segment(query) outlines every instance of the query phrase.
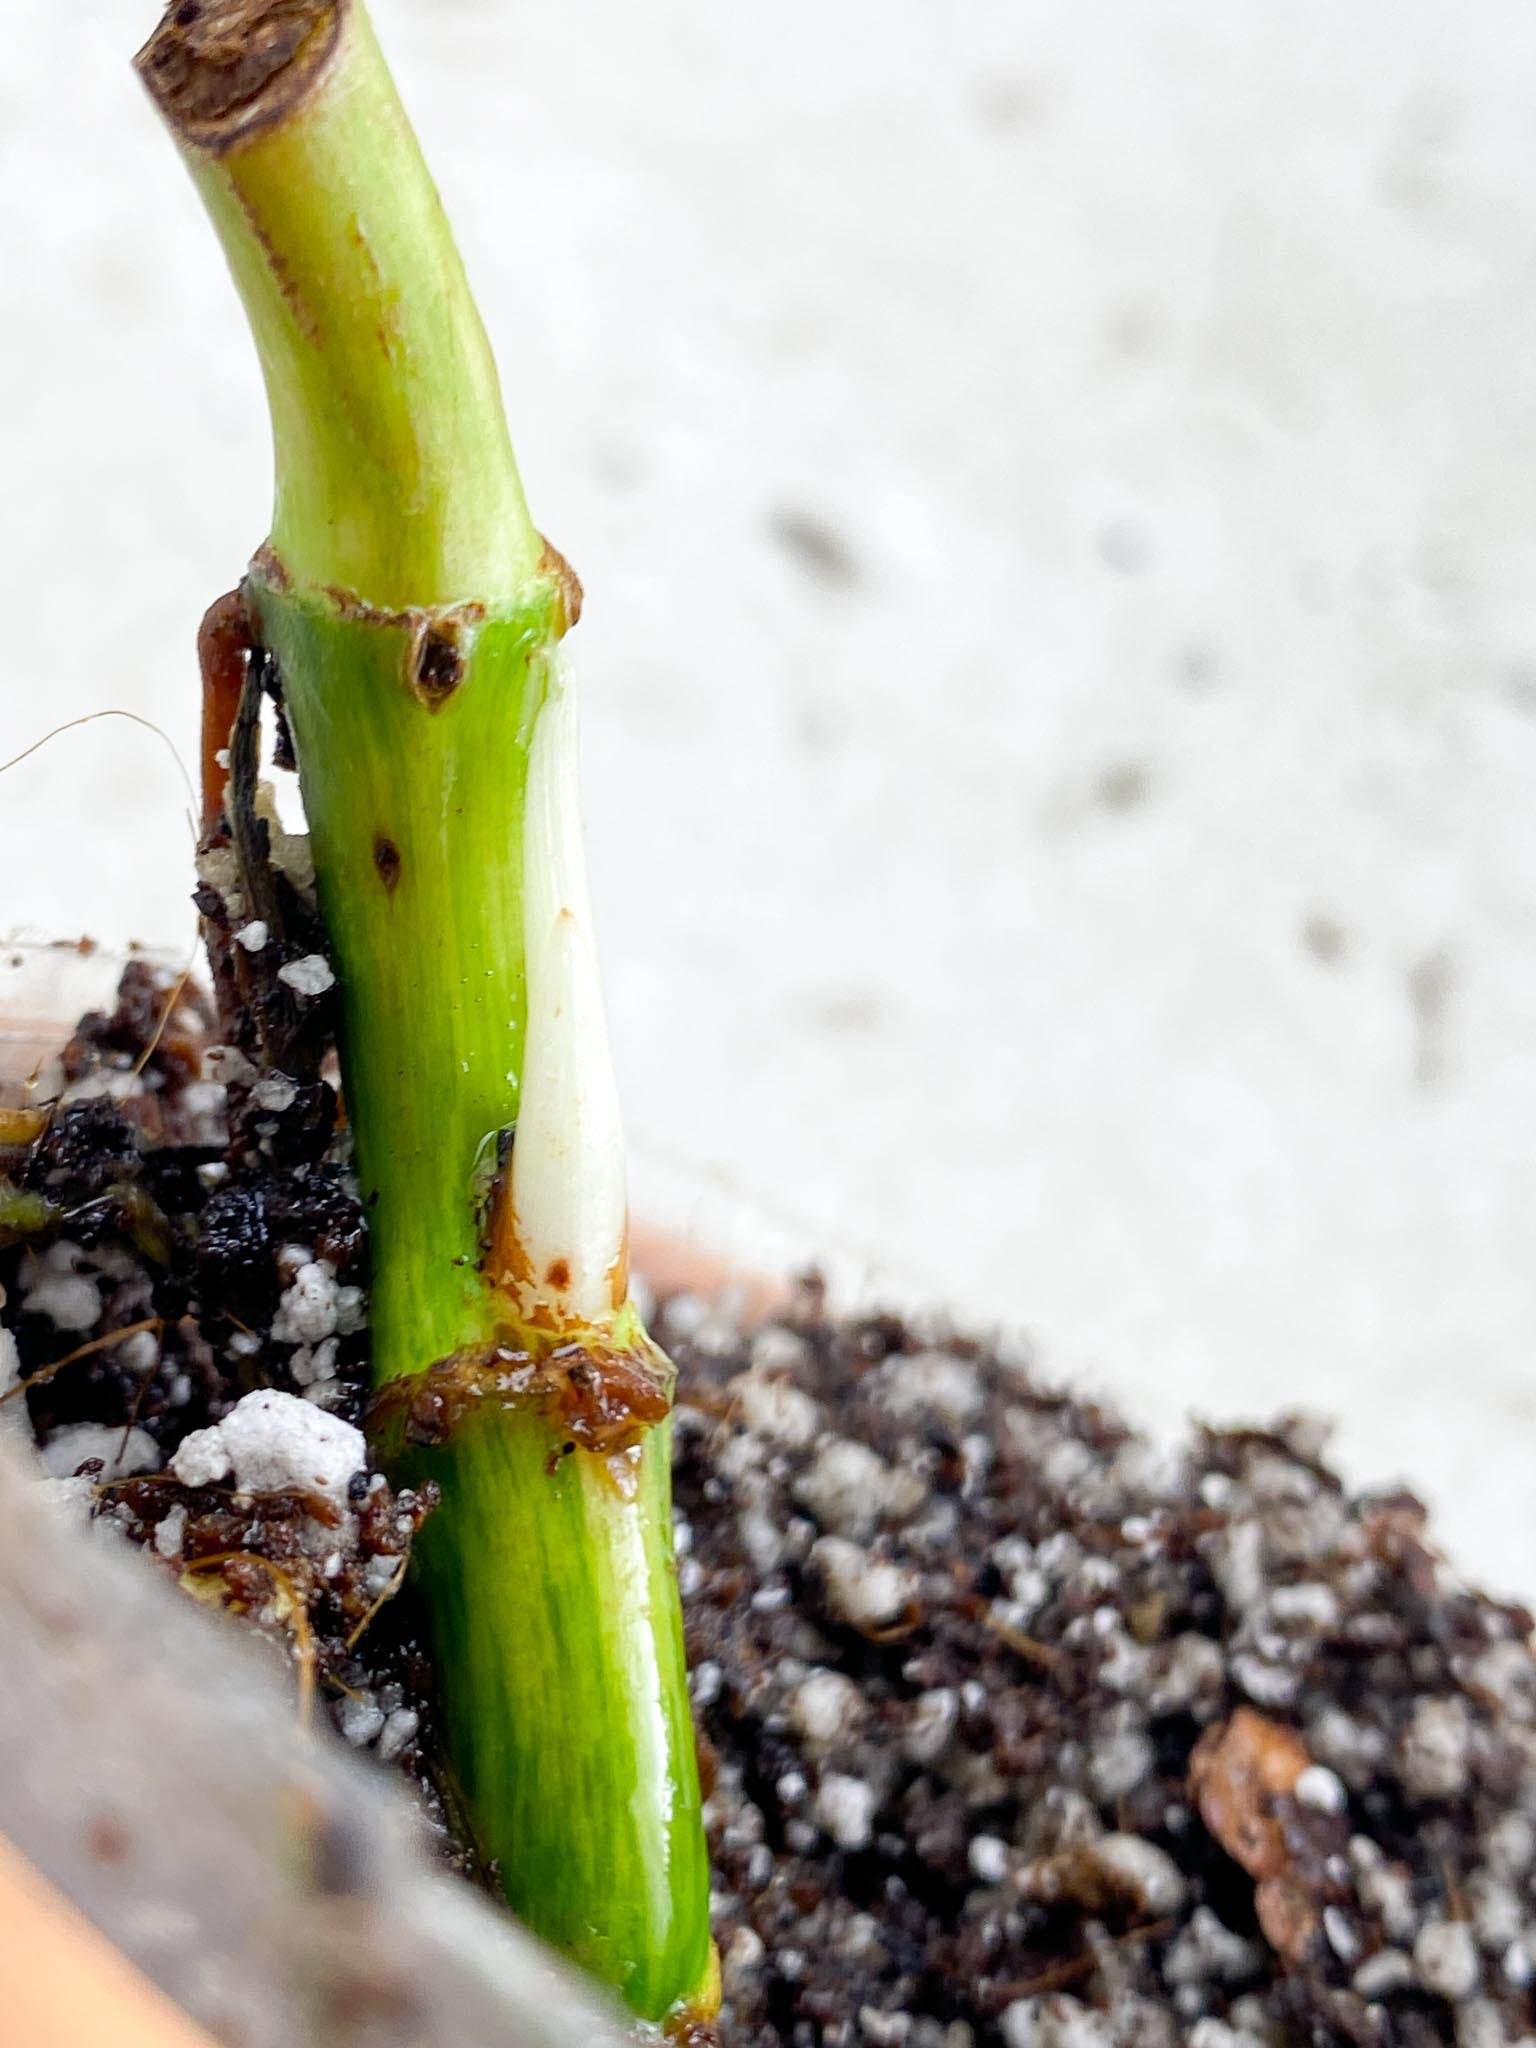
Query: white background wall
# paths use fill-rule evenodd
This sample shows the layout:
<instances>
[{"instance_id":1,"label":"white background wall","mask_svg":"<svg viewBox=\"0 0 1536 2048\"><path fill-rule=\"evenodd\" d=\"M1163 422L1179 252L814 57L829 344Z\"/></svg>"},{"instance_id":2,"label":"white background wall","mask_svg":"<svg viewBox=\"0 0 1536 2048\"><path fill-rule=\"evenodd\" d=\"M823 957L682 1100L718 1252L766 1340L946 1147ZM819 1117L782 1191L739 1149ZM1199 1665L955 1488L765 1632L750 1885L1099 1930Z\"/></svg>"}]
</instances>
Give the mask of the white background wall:
<instances>
[{"instance_id":1,"label":"white background wall","mask_svg":"<svg viewBox=\"0 0 1536 2048\"><path fill-rule=\"evenodd\" d=\"M787 1226L744 1242L827 1244L897 1287L1011 1321L1147 1415L1327 1407L1356 1476L1415 1475L1466 1562L1504 1588L1536 1588L1536 727L1536 13L1509 0L1247 0L776 1L376 0L375 13L460 230L502 362L531 499L589 588L581 633L595 878L642 1199L725 1232L743 1212ZM255 366L210 236L126 66L152 0L6 0L0 119L1 753L61 719L114 703L148 712L193 756L195 619L263 535L268 453ZM154 740L119 722L66 738L0 784L0 924L177 939L188 929L181 783Z\"/></svg>"}]
</instances>

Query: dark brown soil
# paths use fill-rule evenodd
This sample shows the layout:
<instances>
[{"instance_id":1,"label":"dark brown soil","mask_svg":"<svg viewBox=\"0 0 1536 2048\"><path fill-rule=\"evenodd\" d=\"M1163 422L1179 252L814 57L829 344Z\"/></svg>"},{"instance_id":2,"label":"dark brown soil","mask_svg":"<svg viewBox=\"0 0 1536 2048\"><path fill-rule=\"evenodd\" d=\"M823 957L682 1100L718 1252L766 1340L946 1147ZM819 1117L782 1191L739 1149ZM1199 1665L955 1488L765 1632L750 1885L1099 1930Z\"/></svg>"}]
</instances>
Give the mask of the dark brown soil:
<instances>
[{"instance_id":1,"label":"dark brown soil","mask_svg":"<svg viewBox=\"0 0 1536 2048\"><path fill-rule=\"evenodd\" d=\"M1194 1433L1170 1449L1038 1381L1018 1352L893 1317L837 1318L810 1285L773 1321L749 1329L694 1296L662 1303L653 1324L681 1370L676 1466L679 1567L708 1800L728 2042L759 2048L1289 2048L1307 2044L1536 2043L1536 1674L1529 1613L1472 1594L1436 1559L1410 1495L1351 1496L1329 1469L1313 1425ZM27 1421L66 1508L110 1520L191 1590L242 1612L285 1654L347 1739L408 1771L453 1854L466 1861L433 1770L430 1675L400 1582L428 1498L394 1494L350 1439L366 1375L366 1237L312 1005L327 1001L297 874L266 973L299 961L263 1034L224 1052L202 1001L133 966L114 1015L85 1019L66 1057L67 1090L41 1138L0 1162L0 1281L5 1290L0 1379L30 1383L0 1414ZM256 1486L213 1472L207 1431L257 1389L324 1417L343 1483ZM265 946L230 951L243 914L214 862L202 899L248 996ZM265 1039L300 1049L294 1074L273 1067Z\"/></svg>"},{"instance_id":2,"label":"dark brown soil","mask_svg":"<svg viewBox=\"0 0 1536 2048\"><path fill-rule=\"evenodd\" d=\"M1099 1408L1043 1387L1017 1353L890 1317L836 1320L812 1287L775 1323L748 1334L694 1299L665 1305L657 1329L682 1369L676 1480L690 1664L706 1772L730 2041L1029 2048L1256 2048L1256 2044L1453 2042L1472 2048L1528 2038L1536 1933L1536 1676L1529 1614L1464 1590L1427 1547L1422 1507L1405 1493L1351 1498L1324 1461L1314 1425L1194 1433L1174 1449L1157 1448Z\"/></svg>"},{"instance_id":3,"label":"dark brown soil","mask_svg":"<svg viewBox=\"0 0 1536 2048\"><path fill-rule=\"evenodd\" d=\"M85 1016L62 1057L62 1092L36 1142L0 1153L0 1428L29 1426L63 1511L104 1521L144 1549L193 1595L245 1617L293 1667L305 1712L317 1697L345 1737L397 1764L413 1779L450 1860L473 1869L474 1858L450 1824L451 1794L434 1767L429 1672L410 1601L399 1601L412 1540L433 1496L394 1490L366 1456L359 1431L367 1372L367 1235L331 1081L290 1077L222 1044L206 1000L140 960L125 970L115 1011ZM338 1484L320 1488L277 1462L263 1484L241 1488L196 1448L249 1395L323 1422L342 1454ZM274 944L269 975L287 955Z\"/></svg>"}]
</instances>

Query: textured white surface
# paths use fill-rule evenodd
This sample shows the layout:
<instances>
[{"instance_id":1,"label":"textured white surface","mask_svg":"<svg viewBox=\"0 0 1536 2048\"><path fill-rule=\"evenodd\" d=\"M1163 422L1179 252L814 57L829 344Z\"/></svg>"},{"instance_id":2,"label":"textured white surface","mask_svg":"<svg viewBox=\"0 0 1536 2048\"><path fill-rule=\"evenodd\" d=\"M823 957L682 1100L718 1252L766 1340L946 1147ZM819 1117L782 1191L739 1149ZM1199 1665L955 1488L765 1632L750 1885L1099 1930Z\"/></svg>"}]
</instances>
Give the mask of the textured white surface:
<instances>
[{"instance_id":1,"label":"textured white surface","mask_svg":"<svg viewBox=\"0 0 1536 2048\"><path fill-rule=\"evenodd\" d=\"M1193 0L721 6L711 0L378 0L376 12L459 227L502 362L531 498L590 592L574 651L584 680L594 888L641 1198L695 1186L706 1225L733 1189L803 1242L874 1248L902 1286L1008 1318L1154 1415L1311 1403L1340 1413L1352 1472L1420 1479L1467 1563L1501 1585L1536 1588L1536 1360L1536 130L1528 115L1536 14L1507 0L1451 11L1428 0ZM192 627L263 532L267 452L251 352L193 199L124 68L151 0L8 0L0 117L6 678L0 748L98 705L134 705L193 751ZM180 937L186 843L179 780L149 737L119 723L69 738L5 783L3 923ZM73 67L68 119L46 104Z\"/></svg>"},{"instance_id":2,"label":"textured white surface","mask_svg":"<svg viewBox=\"0 0 1536 2048\"><path fill-rule=\"evenodd\" d=\"M236 1488L251 1493L288 1490L308 1491L328 1497L338 1512L345 1509L349 1481L365 1468L366 1448L361 1430L297 1396L269 1388L246 1394L218 1424L188 1434L171 1460L171 1468L188 1487L219 1482L232 1472Z\"/></svg>"}]
</instances>

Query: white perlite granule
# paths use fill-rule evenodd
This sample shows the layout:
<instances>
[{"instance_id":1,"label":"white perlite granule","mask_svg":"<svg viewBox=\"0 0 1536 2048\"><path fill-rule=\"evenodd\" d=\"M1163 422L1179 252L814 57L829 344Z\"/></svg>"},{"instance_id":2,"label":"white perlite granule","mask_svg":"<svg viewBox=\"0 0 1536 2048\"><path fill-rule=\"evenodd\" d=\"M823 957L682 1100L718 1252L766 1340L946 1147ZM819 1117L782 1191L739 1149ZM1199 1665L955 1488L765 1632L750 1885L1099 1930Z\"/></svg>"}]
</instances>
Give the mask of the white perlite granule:
<instances>
[{"instance_id":1,"label":"white perlite granule","mask_svg":"<svg viewBox=\"0 0 1536 2048\"><path fill-rule=\"evenodd\" d=\"M307 896L313 891L315 876L313 853L308 833L289 833L282 821L273 784L263 777L256 786L254 811L267 824L269 865L285 875L300 893Z\"/></svg>"},{"instance_id":2,"label":"white perlite granule","mask_svg":"<svg viewBox=\"0 0 1536 2048\"><path fill-rule=\"evenodd\" d=\"M1050 1597L1050 1582L1045 1572L1037 1565L1034 1547L1015 1533L993 1544L989 1557L1004 1577L1009 1603L1016 1613L1009 1618L1011 1626L1024 1630Z\"/></svg>"},{"instance_id":3,"label":"white perlite granule","mask_svg":"<svg viewBox=\"0 0 1536 2048\"><path fill-rule=\"evenodd\" d=\"M1010 1859L1008 1845L998 1836L980 1833L971 1839L968 1849L968 1863L972 1874L983 1884L994 1885L1001 1883L1008 1871Z\"/></svg>"},{"instance_id":4,"label":"white perlite granule","mask_svg":"<svg viewBox=\"0 0 1536 2048\"><path fill-rule=\"evenodd\" d=\"M1456 2048L1527 2048L1533 2037L1524 2033L1514 2045L1505 2028L1500 2007L1492 2000L1478 1999L1463 2004L1456 2012Z\"/></svg>"},{"instance_id":5,"label":"white perlite granule","mask_svg":"<svg viewBox=\"0 0 1536 2048\"><path fill-rule=\"evenodd\" d=\"M1320 1583L1309 1582L1276 1588L1269 1596L1269 1613L1279 1625L1301 1623L1320 1631L1329 1631L1338 1627L1340 1615L1338 1598L1331 1588Z\"/></svg>"},{"instance_id":6,"label":"white perlite granule","mask_svg":"<svg viewBox=\"0 0 1536 2048\"><path fill-rule=\"evenodd\" d=\"M1151 1770L1154 1760L1153 1744L1149 1736L1141 1729L1127 1728L1104 1736L1095 1743L1088 1760L1088 1772L1091 1790L1101 1803L1111 1806L1142 1782Z\"/></svg>"},{"instance_id":7,"label":"white perlite granule","mask_svg":"<svg viewBox=\"0 0 1536 2048\"><path fill-rule=\"evenodd\" d=\"M959 1718L959 1701L952 1688L934 1688L921 1693L913 1703L901 1739L902 1749L911 1761L926 1765L935 1762L948 1747L953 1737Z\"/></svg>"},{"instance_id":8,"label":"white perlite granule","mask_svg":"<svg viewBox=\"0 0 1536 2048\"><path fill-rule=\"evenodd\" d=\"M1486 1871L1476 1871L1468 1877L1464 1886L1464 1901L1480 1946L1491 1952L1502 1952L1519 1939L1524 1929L1525 1915L1522 1899L1516 1891Z\"/></svg>"},{"instance_id":9,"label":"white perlite granule","mask_svg":"<svg viewBox=\"0 0 1536 2048\"><path fill-rule=\"evenodd\" d=\"M859 2010L859 2029L862 2039L874 2048L901 2048L912 2033L913 2024L911 2015L903 2012L885 2012L865 2004Z\"/></svg>"},{"instance_id":10,"label":"white perlite granule","mask_svg":"<svg viewBox=\"0 0 1536 2048\"><path fill-rule=\"evenodd\" d=\"M158 1366L161 1356L160 1340L153 1330L140 1330L115 1347L117 1359L122 1368L137 1378L145 1378Z\"/></svg>"},{"instance_id":11,"label":"white perlite granule","mask_svg":"<svg viewBox=\"0 0 1536 2048\"><path fill-rule=\"evenodd\" d=\"M1149 1914L1159 1917L1176 1913L1183 1904L1187 1888L1185 1876L1167 1853L1142 1837L1121 1833L1108 1834L1091 1847L1093 1862L1131 1887Z\"/></svg>"},{"instance_id":12,"label":"white perlite granule","mask_svg":"<svg viewBox=\"0 0 1536 2048\"><path fill-rule=\"evenodd\" d=\"M884 1405L896 1416L921 1415L929 1409L958 1429L980 1408L985 1394L979 1376L969 1364L941 1352L929 1351L891 1358L882 1369L880 1382Z\"/></svg>"},{"instance_id":13,"label":"white perlite granule","mask_svg":"<svg viewBox=\"0 0 1536 2048\"><path fill-rule=\"evenodd\" d=\"M350 1423L290 1393L266 1389L247 1394L219 1424L189 1434L172 1458L171 1469L186 1486L201 1486L220 1482L232 1474L236 1488L244 1492L304 1491L322 1494L342 1509L351 1477L365 1468L366 1450L363 1434Z\"/></svg>"},{"instance_id":14,"label":"white perlite granule","mask_svg":"<svg viewBox=\"0 0 1536 2048\"><path fill-rule=\"evenodd\" d=\"M1465 1702L1454 1698L1421 1698L1401 1740L1400 1767L1404 1785L1415 1799L1429 1801L1456 1797L1465 1786L1468 1773L1470 1726Z\"/></svg>"},{"instance_id":15,"label":"white perlite granule","mask_svg":"<svg viewBox=\"0 0 1536 2048\"><path fill-rule=\"evenodd\" d=\"M751 1345L750 1362L753 1368L764 1373L793 1371L804 1365L810 1353L805 1341L798 1333L777 1324L768 1324L755 1334Z\"/></svg>"},{"instance_id":16,"label":"white perlite granule","mask_svg":"<svg viewBox=\"0 0 1536 2048\"><path fill-rule=\"evenodd\" d=\"M20 1280L22 1305L27 1312L46 1317L60 1330L78 1335L93 1329L100 1316L101 1304L96 1284L89 1274L78 1270L87 1257L79 1245L61 1238L40 1255L28 1251L23 1260Z\"/></svg>"},{"instance_id":17,"label":"white perlite granule","mask_svg":"<svg viewBox=\"0 0 1536 2048\"><path fill-rule=\"evenodd\" d=\"M794 1498L809 1509L823 1528L835 1534L856 1538L872 1535L884 1509L889 1470L884 1460L866 1445L848 1439L836 1439L823 1445L811 1466L794 1485Z\"/></svg>"},{"instance_id":18,"label":"white perlite granule","mask_svg":"<svg viewBox=\"0 0 1536 2048\"><path fill-rule=\"evenodd\" d=\"M747 1428L792 1448L803 1448L812 1442L822 1424L819 1406L808 1394L788 1382L753 1371L738 1376L728 1385L727 1394L738 1403Z\"/></svg>"},{"instance_id":19,"label":"white perlite granule","mask_svg":"<svg viewBox=\"0 0 1536 2048\"><path fill-rule=\"evenodd\" d=\"M315 1344L334 1334L336 1315L335 1301L336 1287L334 1270L327 1261L313 1260L299 1267L280 1301L270 1331L275 1341L299 1344Z\"/></svg>"},{"instance_id":20,"label":"white perlite granule","mask_svg":"<svg viewBox=\"0 0 1536 2048\"><path fill-rule=\"evenodd\" d=\"M1164 1981L1171 1986L1217 1982L1237 1984L1261 1974L1266 1956L1263 1948L1228 1929L1209 1906L1197 1905L1186 1926L1170 1945L1163 1963Z\"/></svg>"},{"instance_id":21,"label":"white perlite granule","mask_svg":"<svg viewBox=\"0 0 1536 2048\"><path fill-rule=\"evenodd\" d=\"M1347 1792L1341 1780L1333 1771L1322 1765L1313 1764L1301 1772L1293 1789L1293 1796L1300 1803L1322 1812L1337 1815L1345 1811L1347 1804Z\"/></svg>"},{"instance_id":22,"label":"white perlite granule","mask_svg":"<svg viewBox=\"0 0 1536 2048\"><path fill-rule=\"evenodd\" d=\"M1189 2036L1189 2048L1265 2048L1264 2038L1245 2029L1237 2029L1218 2019L1207 2017L1196 2022Z\"/></svg>"},{"instance_id":23,"label":"white perlite granule","mask_svg":"<svg viewBox=\"0 0 1536 2048\"><path fill-rule=\"evenodd\" d=\"M864 1698L858 1687L842 1673L819 1667L809 1672L796 1689L790 1704L790 1720L810 1748L816 1749L832 1743L858 1724L864 1713Z\"/></svg>"},{"instance_id":24,"label":"white perlite granule","mask_svg":"<svg viewBox=\"0 0 1536 2048\"><path fill-rule=\"evenodd\" d=\"M1363 1904L1380 1919L1384 1931L1392 1942L1406 1942L1412 1939L1418 1923L1410 1878L1405 1871L1387 1865L1377 1845L1365 1837L1355 1837L1351 1844L1351 1860L1355 1865L1357 1890Z\"/></svg>"},{"instance_id":25,"label":"white perlite granule","mask_svg":"<svg viewBox=\"0 0 1536 2048\"><path fill-rule=\"evenodd\" d=\"M1007 2048L1110 2048L1115 2038L1108 2018L1069 1996L1018 1999L1004 2009L1000 2024Z\"/></svg>"},{"instance_id":26,"label":"white perlite granule","mask_svg":"<svg viewBox=\"0 0 1536 2048\"><path fill-rule=\"evenodd\" d=\"M1415 1979L1411 1959L1400 1949L1387 1947L1379 1950L1360 1965L1351 1979L1352 1987L1359 1996L1368 2000L1377 2000L1411 1985Z\"/></svg>"},{"instance_id":27,"label":"white perlite granule","mask_svg":"<svg viewBox=\"0 0 1536 2048\"><path fill-rule=\"evenodd\" d=\"M169 1511L154 1528L153 1545L158 1555L167 1560L173 1560L180 1556L188 1518L186 1506L178 1504Z\"/></svg>"},{"instance_id":28,"label":"white perlite granule","mask_svg":"<svg viewBox=\"0 0 1536 2048\"><path fill-rule=\"evenodd\" d=\"M276 1341L314 1347L334 1336L350 1334L361 1328L366 1318L362 1290L354 1286L339 1286L331 1262L301 1254L303 1261L293 1271L272 1321L271 1334Z\"/></svg>"},{"instance_id":29,"label":"white perlite granule","mask_svg":"<svg viewBox=\"0 0 1536 2048\"><path fill-rule=\"evenodd\" d=\"M784 1549L782 1534L773 1520L759 1509L748 1508L738 1516L738 1531L744 1549L758 1572L765 1577L772 1573L781 1561Z\"/></svg>"},{"instance_id":30,"label":"white perlite granule","mask_svg":"<svg viewBox=\"0 0 1536 2048\"><path fill-rule=\"evenodd\" d=\"M282 965L278 970L277 978L300 995L313 998L322 995L335 985L335 978L329 963L322 954L307 954Z\"/></svg>"},{"instance_id":31,"label":"white perlite granule","mask_svg":"<svg viewBox=\"0 0 1536 2048\"><path fill-rule=\"evenodd\" d=\"M44 1471L54 1478L70 1478L85 1461L99 1458L102 1462L101 1479L114 1479L158 1471L161 1463L160 1448L143 1428L82 1422L57 1428L38 1452Z\"/></svg>"},{"instance_id":32,"label":"white perlite granule","mask_svg":"<svg viewBox=\"0 0 1536 2048\"><path fill-rule=\"evenodd\" d=\"M1353 1719L1340 1708L1330 1705L1319 1712L1306 1731L1307 1746L1313 1756L1334 1769L1346 1785L1358 1791L1363 1790L1387 1759L1387 1739L1380 1730Z\"/></svg>"},{"instance_id":33,"label":"white perlite granule","mask_svg":"<svg viewBox=\"0 0 1536 2048\"><path fill-rule=\"evenodd\" d=\"M306 1388L316 1387L336 1377L338 1363L338 1340L330 1336L314 1347L300 1346L293 1353L290 1360L290 1369L296 1384Z\"/></svg>"},{"instance_id":34,"label":"white perlite granule","mask_svg":"<svg viewBox=\"0 0 1536 2048\"><path fill-rule=\"evenodd\" d=\"M1418 1980L1425 1990L1451 2001L1466 1999L1476 1987L1479 1973L1478 1955L1472 1929L1467 1923L1432 1919L1425 1923L1414 1942L1413 1957Z\"/></svg>"},{"instance_id":35,"label":"white perlite granule","mask_svg":"<svg viewBox=\"0 0 1536 2048\"><path fill-rule=\"evenodd\" d=\"M829 1773L822 1781L815 1802L815 1815L819 1824L842 1849L855 1850L865 1847L871 1838L873 1818L877 1801L874 1788L863 1779L840 1773Z\"/></svg>"},{"instance_id":36,"label":"white perlite granule","mask_svg":"<svg viewBox=\"0 0 1536 2048\"><path fill-rule=\"evenodd\" d=\"M378 1742L378 1753L382 1761L390 1762L400 1755L417 1734L420 1718L415 1710L402 1707L392 1711L385 1720Z\"/></svg>"},{"instance_id":37,"label":"white perlite granule","mask_svg":"<svg viewBox=\"0 0 1536 2048\"><path fill-rule=\"evenodd\" d=\"M1509 1881L1516 1881L1527 1873L1536 1857L1536 1828L1525 1814L1510 1812L1500 1817L1493 1825L1487 1839L1488 1860L1491 1868L1497 1875Z\"/></svg>"},{"instance_id":38,"label":"white perlite granule","mask_svg":"<svg viewBox=\"0 0 1536 2048\"><path fill-rule=\"evenodd\" d=\"M1188 1708L1203 1697L1218 1697L1224 1684L1225 1668L1220 1646L1208 1637L1186 1631L1153 1652L1153 1678L1147 1702L1156 1715Z\"/></svg>"},{"instance_id":39,"label":"white perlite granule","mask_svg":"<svg viewBox=\"0 0 1536 2048\"><path fill-rule=\"evenodd\" d=\"M84 1526L91 1521L96 1496L95 1483L90 1477L44 1478L37 1480L38 1491L52 1512L72 1526Z\"/></svg>"},{"instance_id":40,"label":"white perlite granule","mask_svg":"<svg viewBox=\"0 0 1536 2048\"><path fill-rule=\"evenodd\" d=\"M916 1575L893 1563L875 1559L861 1547L841 1537L821 1537L812 1548L809 1561L823 1576L829 1606L836 1617L868 1632L890 1626L898 1620L918 1590Z\"/></svg>"},{"instance_id":41,"label":"white perlite granule","mask_svg":"<svg viewBox=\"0 0 1536 2048\"><path fill-rule=\"evenodd\" d=\"M244 917L245 904L241 883L239 857L232 846L206 848L198 853L195 860L195 871L199 880L214 891L222 900L226 912L232 921Z\"/></svg>"},{"instance_id":42,"label":"white perlite granule","mask_svg":"<svg viewBox=\"0 0 1536 2048\"><path fill-rule=\"evenodd\" d=\"M736 1929L722 1956L722 1972L727 1984L759 1964L766 1952L765 1945L752 1927L743 1924Z\"/></svg>"},{"instance_id":43,"label":"white perlite granule","mask_svg":"<svg viewBox=\"0 0 1536 2048\"><path fill-rule=\"evenodd\" d=\"M203 1053L201 1065L202 1079L224 1086L234 1083L249 1084L256 1076L257 1070L245 1054L235 1047L227 1045L210 1045Z\"/></svg>"},{"instance_id":44,"label":"white perlite granule","mask_svg":"<svg viewBox=\"0 0 1536 2048\"><path fill-rule=\"evenodd\" d=\"M254 954L261 952L267 945L270 936L268 924L262 919L253 919L239 928L234 934L236 941L248 952Z\"/></svg>"},{"instance_id":45,"label":"white perlite granule","mask_svg":"<svg viewBox=\"0 0 1536 2048\"><path fill-rule=\"evenodd\" d=\"M362 1694L355 1697L343 1696L336 1709L337 1725L342 1736L349 1744L360 1748L369 1746L379 1736L385 1725L386 1716L370 1695Z\"/></svg>"},{"instance_id":46,"label":"white perlite granule","mask_svg":"<svg viewBox=\"0 0 1536 2048\"><path fill-rule=\"evenodd\" d=\"M1036 1997L1014 2001L1006 2007L1001 2016L1001 2029L1007 2048L1041 2048L1046 2036L1042 2026L1041 2000Z\"/></svg>"},{"instance_id":47,"label":"white perlite granule","mask_svg":"<svg viewBox=\"0 0 1536 2048\"><path fill-rule=\"evenodd\" d=\"M13 1393L9 1399L0 1399L0 1435L8 1435L20 1442L30 1445L33 1439L25 1398ZM21 1376L19 1356L14 1336L9 1329L0 1325L0 1397L5 1396L20 1383ZM0 1287L0 1307L5 1303L5 1290Z\"/></svg>"}]
</instances>

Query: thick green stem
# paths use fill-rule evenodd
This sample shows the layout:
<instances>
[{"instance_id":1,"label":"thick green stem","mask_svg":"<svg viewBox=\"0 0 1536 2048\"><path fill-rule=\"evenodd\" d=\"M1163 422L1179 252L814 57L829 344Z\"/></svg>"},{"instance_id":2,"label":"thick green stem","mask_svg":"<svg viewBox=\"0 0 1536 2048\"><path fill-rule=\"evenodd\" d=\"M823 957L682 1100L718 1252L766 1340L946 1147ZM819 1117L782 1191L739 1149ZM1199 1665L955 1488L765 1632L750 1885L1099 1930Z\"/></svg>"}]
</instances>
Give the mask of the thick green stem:
<instances>
[{"instance_id":1,"label":"thick green stem","mask_svg":"<svg viewBox=\"0 0 1536 2048\"><path fill-rule=\"evenodd\" d=\"M536 571L542 544L529 516L512 451L493 358L438 197L359 0L196 0L173 8L138 59L140 72L176 136L221 241L255 338L268 393L275 449L274 550L297 585L344 590L381 607L517 600Z\"/></svg>"},{"instance_id":2,"label":"thick green stem","mask_svg":"<svg viewBox=\"0 0 1536 2048\"><path fill-rule=\"evenodd\" d=\"M556 645L575 608L573 582L527 518L488 348L439 206L358 0L182 0L139 59L217 226L255 334L271 402L278 473L273 531L245 586L252 627L282 675L342 1004L342 1069L372 1239L376 1431L388 1455L444 1492L417 1551L433 1624L451 1749L480 1839L519 1914L654 2018L709 1997L708 1889L671 1549L666 1415L671 1377L628 1303L621 1150L581 873L569 691Z\"/></svg>"}]
</instances>

